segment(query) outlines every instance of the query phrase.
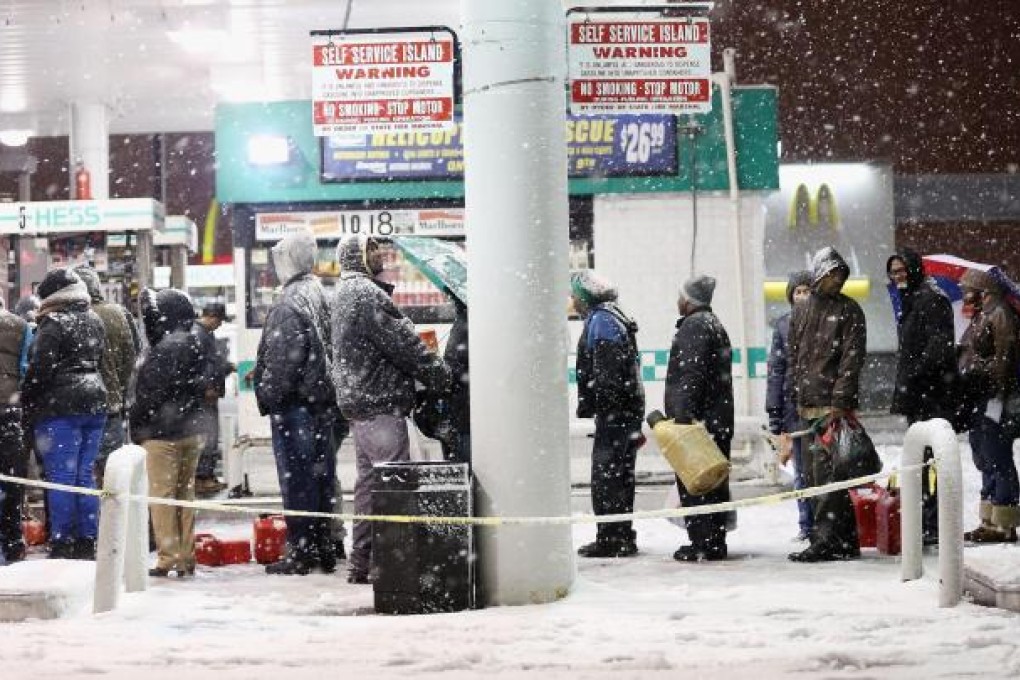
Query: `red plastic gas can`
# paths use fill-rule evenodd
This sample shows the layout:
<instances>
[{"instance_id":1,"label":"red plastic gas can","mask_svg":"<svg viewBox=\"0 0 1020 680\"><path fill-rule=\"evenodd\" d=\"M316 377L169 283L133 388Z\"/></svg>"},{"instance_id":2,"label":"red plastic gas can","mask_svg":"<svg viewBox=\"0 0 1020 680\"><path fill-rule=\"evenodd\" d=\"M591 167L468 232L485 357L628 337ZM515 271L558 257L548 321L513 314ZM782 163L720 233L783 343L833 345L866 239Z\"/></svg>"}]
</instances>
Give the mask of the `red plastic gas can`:
<instances>
[{"instance_id":1,"label":"red plastic gas can","mask_svg":"<svg viewBox=\"0 0 1020 680\"><path fill-rule=\"evenodd\" d=\"M27 517L22 520L22 526L23 540L27 546L36 546L46 544L47 537L44 523L38 519Z\"/></svg>"},{"instance_id":2,"label":"red plastic gas can","mask_svg":"<svg viewBox=\"0 0 1020 680\"><path fill-rule=\"evenodd\" d=\"M871 484L849 490L852 501L857 524L860 548L871 548L876 546L876 511L879 500L886 495L885 490L877 485Z\"/></svg>"},{"instance_id":3,"label":"red plastic gas can","mask_svg":"<svg viewBox=\"0 0 1020 680\"><path fill-rule=\"evenodd\" d=\"M206 566L219 566L223 564L223 558L220 541L211 534L203 533L195 535L195 558L197 563Z\"/></svg>"},{"instance_id":4,"label":"red plastic gas can","mask_svg":"<svg viewBox=\"0 0 1020 680\"><path fill-rule=\"evenodd\" d=\"M252 557L251 544L249 539L220 539L219 544L222 565L235 564L245 564L250 562Z\"/></svg>"},{"instance_id":5,"label":"red plastic gas can","mask_svg":"<svg viewBox=\"0 0 1020 680\"><path fill-rule=\"evenodd\" d=\"M891 555L898 555L901 551L901 529L900 498L898 490L890 489L879 501L876 508L876 546L881 553Z\"/></svg>"},{"instance_id":6,"label":"red plastic gas can","mask_svg":"<svg viewBox=\"0 0 1020 680\"><path fill-rule=\"evenodd\" d=\"M271 564L283 559L286 542L287 529L284 517L280 515L262 515L254 523L255 558L259 564Z\"/></svg>"}]
</instances>

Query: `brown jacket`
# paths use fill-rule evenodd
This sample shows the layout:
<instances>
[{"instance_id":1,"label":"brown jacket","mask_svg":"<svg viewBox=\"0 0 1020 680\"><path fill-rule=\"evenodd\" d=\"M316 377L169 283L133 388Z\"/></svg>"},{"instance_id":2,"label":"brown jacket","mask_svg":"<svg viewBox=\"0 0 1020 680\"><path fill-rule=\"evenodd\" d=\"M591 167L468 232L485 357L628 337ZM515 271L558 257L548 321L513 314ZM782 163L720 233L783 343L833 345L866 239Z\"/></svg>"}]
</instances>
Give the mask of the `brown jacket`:
<instances>
[{"instance_id":1,"label":"brown jacket","mask_svg":"<svg viewBox=\"0 0 1020 680\"><path fill-rule=\"evenodd\" d=\"M984 398L1005 398L1017 391L1017 370L1020 359L1018 352L1018 330L1020 323L1012 309L1000 299L974 317L961 339L959 351L959 363L960 373L971 394Z\"/></svg>"},{"instance_id":2,"label":"brown jacket","mask_svg":"<svg viewBox=\"0 0 1020 680\"><path fill-rule=\"evenodd\" d=\"M814 292L804 304L795 306L790 323L789 348L789 370L793 371L794 398L798 409L834 407L851 410L859 407L859 380L866 353L866 323L862 309L855 301L841 293L830 297Z\"/></svg>"}]
</instances>

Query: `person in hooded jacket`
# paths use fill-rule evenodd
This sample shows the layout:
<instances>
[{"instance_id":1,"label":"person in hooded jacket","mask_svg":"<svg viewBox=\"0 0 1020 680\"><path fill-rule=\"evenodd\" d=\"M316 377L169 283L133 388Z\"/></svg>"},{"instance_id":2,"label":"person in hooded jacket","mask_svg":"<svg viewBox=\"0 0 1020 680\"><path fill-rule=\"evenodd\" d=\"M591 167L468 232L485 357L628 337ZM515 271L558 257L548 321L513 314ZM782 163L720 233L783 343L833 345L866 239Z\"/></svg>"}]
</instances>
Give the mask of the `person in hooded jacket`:
<instances>
[{"instance_id":1,"label":"person in hooded jacket","mask_svg":"<svg viewBox=\"0 0 1020 680\"><path fill-rule=\"evenodd\" d=\"M636 341L637 324L617 306L617 291L613 285L590 270L583 270L571 275L571 297L575 311L585 319L578 344L575 364L578 390L577 417L595 419L595 435L592 455L591 492L593 511L596 515L633 513L635 487L635 467L637 450L642 443L641 425L645 406L644 390L640 372L640 356ZM637 554L636 535L630 522L598 523L595 541L578 548L581 557L628 557Z\"/></svg>"},{"instance_id":2,"label":"person in hooded jacket","mask_svg":"<svg viewBox=\"0 0 1020 680\"><path fill-rule=\"evenodd\" d=\"M895 384L890 412L904 416L909 424L935 418L955 421L957 370L953 312L950 301L933 280L925 276L921 256L904 247L887 259L887 274L900 300L900 312L897 321L899 349ZM925 544L937 544L938 510L936 488L932 469L926 465L922 474L922 533ZM934 457L931 447L925 447L924 456L926 463Z\"/></svg>"},{"instance_id":3,"label":"person in hooded jacket","mask_svg":"<svg viewBox=\"0 0 1020 680\"><path fill-rule=\"evenodd\" d=\"M150 344L139 363L129 410L131 440L145 448L150 497L195 500L195 471L203 440L199 416L204 385L203 378L204 360L200 345L190 331L195 315L190 296L176 289L165 289L155 293L147 291L140 298L146 335ZM158 561L149 572L150 576L166 578L174 571L179 578L195 572L194 509L152 503L150 511Z\"/></svg>"},{"instance_id":4,"label":"person in hooded jacket","mask_svg":"<svg viewBox=\"0 0 1020 680\"><path fill-rule=\"evenodd\" d=\"M470 371L468 335L468 310L466 304L451 294L451 298L455 307L455 318L449 333L443 355L451 374L451 382L448 396L449 420L449 434L441 442L445 461L471 463L470 381Z\"/></svg>"},{"instance_id":5,"label":"person in hooded jacket","mask_svg":"<svg viewBox=\"0 0 1020 680\"><path fill-rule=\"evenodd\" d=\"M374 464L408 460L410 451L406 419L415 406L415 380L436 392L446 391L449 384L449 370L442 358L430 351L415 331L413 323L402 314L390 298L393 287L375 278L383 269L383 254L374 238L353 234L340 241L337 253L341 277L333 303L334 380L340 409L350 423L357 457L357 475L355 489L355 513L370 515ZM347 581L354 583L368 583L372 556L371 525L367 522L355 522Z\"/></svg>"},{"instance_id":6,"label":"person in hooded jacket","mask_svg":"<svg viewBox=\"0 0 1020 680\"><path fill-rule=\"evenodd\" d=\"M792 311L779 317L775 322L767 368L766 410L768 415L769 433L779 438L779 458L782 465L792 458L794 471L794 488L798 490L807 487L807 478L804 464L801 438L793 439L789 435L796 431L800 423L794 400L791 367L788 358L790 320L793 307L806 301L811 291L811 272L803 270L790 273L785 295ZM799 541L808 540L814 523L809 499L798 499Z\"/></svg>"},{"instance_id":7,"label":"person in hooded jacket","mask_svg":"<svg viewBox=\"0 0 1020 680\"><path fill-rule=\"evenodd\" d=\"M1004 419L1020 397L1020 385L1017 378L1020 353L1017 334L1020 326L1016 313L1004 299L1004 289L989 273L971 269L965 273L960 282L964 297L964 305L975 312L960 342L958 362L962 386L974 408L969 436L974 464L982 478L979 510L980 526L964 533L964 540L977 543L1015 543L1020 522L1020 483L1012 452L1013 438L1004 427Z\"/></svg>"},{"instance_id":8,"label":"person in hooded jacket","mask_svg":"<svg viewBox=\"0 0 1020 680\"><path fill-rule=\"evenodd\" d=\"M20 383L27 367L27 351L32 335L27 323L20 317L6 310L0 299L0 473L11 476L26 478L29 469L28 450L24 444L21 404L19 398ZM22 513L25 487L19 484L0 482L0 554L6 563L18 562L25 557L26 546L22 536Z\"/></svg>"},{"instance_id":9,"label":"person in hooded jacket","mask_svg":"<svg viewBox=\"0 0 1020 680\"><path fill-rule=\"evenodd\" d=\"M682 285L678 295L677 306L680 315L671 347L665 384L665 415L680 424L701 421L725 457L729 459L734 427L734 418L731 345L727 332L711 307L716 281L712 276L698 275L690 278ZM674 553L674 560L689 562L725 560L728 553L726 541L727 512L688 516L685 521L691 544L682 546ZM730 500L729 479L715 489L702 495L691 495L678 475L676 479L682 506L687 507L724 503Z\"/></svg>"},{"instance_id":10,"label":"person in hooded jacket","mask_svg":"<svg viewBox=\"0 0 1020 680\"><path fill-rule=\"evenodd\" d=\"M324 289L312 273L317 256L317 243L309 230L288 235L272 248L273 265L283 288L282 300L268 314L258 349L253 378L260 412L270 418L274 454L285 509L334 513L338 502L335 479L336 455L333 433L336 416L336 398L331 373L333 358L328 302ZM327 573L335 572L337 556L330 520L287 516L287 554L281 561L266 566L267 573L305 575L317 566Z\"/></svg>"},{"instance_id":11,"label":"person in hooded jacket","mask_svg":"<svg viewBox=\"0 0 1020 680\"><path fill-rule=\"evenodd\" d=\"M795 402L804 427L823 418L853 416L859 405L859 382L866 351L866 323L863 311L856 302L841 292L850 272L848 265L834 248L826 247L814 254L812 261L812 292L805 304L794 307L791 318L789 344L789 361L792 368ZM810 547L789 555L790 561L813 562L854 559L860 556L856 521L849 492L842 490L814 497L812 504L814 519ZM804 450L809 486L820 486L837 481L833 459L823 447L807 445Z\"/></svg>"},{"instance_id":12,"label":"person in hooded jacket","mask_svg":"<svg viewBox=\"0 0 1020 680\"><path fill-rule=\"evenodd\" d=\"M104 384L107 390L107 414L103 436L95 466L97 488L102 486L106 462L110 454L124 444L126 439L126 426L124 415L127 399L127 393L140 347L138 332L126 309L121 305L105 300L99 276L91 267L80 265L74 270L86 285L91 299L92 309L102 321L105 329L106 343L100 367Z\"/></svg>"},{"instance_id":13,"label":"person in hooded jacket","mask_svg":"<svg viewBox=\"0 0 1020 680\"><path fill-rule=\"evenodd\" d=\"M107 411L107 392L100 373L106 335L102 321L90 308L91 300L86 285L72 269L60 268L48 272L37 289L42 302L37 318L38 323L22 388L22 396L26 416L33 425L36 448L43 464L47 481L95 489L94 466L101 442ZM56 491L46 491L50 526L50 558L94 559L99 503L97 497Z\"/></svg>"}]
</instances>

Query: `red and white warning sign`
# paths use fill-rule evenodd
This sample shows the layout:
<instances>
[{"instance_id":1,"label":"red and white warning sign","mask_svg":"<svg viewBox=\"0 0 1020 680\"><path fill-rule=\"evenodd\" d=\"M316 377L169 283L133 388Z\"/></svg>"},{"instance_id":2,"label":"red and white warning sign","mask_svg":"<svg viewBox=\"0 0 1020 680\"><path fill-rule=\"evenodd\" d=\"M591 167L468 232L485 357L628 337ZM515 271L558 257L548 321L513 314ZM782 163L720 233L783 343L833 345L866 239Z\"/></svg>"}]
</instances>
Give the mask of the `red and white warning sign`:
<instances>
[{"instance_id":1,"label":"red and white warning sign","mask_svg":"<svg viewBox=\"0 0 1020 680\"><path fill-rule=\"evenodd\" d=\"M412 32L334 34L312 33L313 79L313 124L317 137L347 132L373 132L444 127L453 123L455 88L455 37L451 31L444 29Z\"/></svg>"},{"instance_id":2,"label":"red and white warning sign","mask_svg":"<svg viewBox=\"0 0 1020 680\"><path fill-rule=\"evenodd\" d=\"M680 114L703 113L711 109L710 23L707 17L666 18L650 14L572 12L569 16L569 41L570 113L575 114L633 113L667 113Z\"/></svg>"}]
</instances>

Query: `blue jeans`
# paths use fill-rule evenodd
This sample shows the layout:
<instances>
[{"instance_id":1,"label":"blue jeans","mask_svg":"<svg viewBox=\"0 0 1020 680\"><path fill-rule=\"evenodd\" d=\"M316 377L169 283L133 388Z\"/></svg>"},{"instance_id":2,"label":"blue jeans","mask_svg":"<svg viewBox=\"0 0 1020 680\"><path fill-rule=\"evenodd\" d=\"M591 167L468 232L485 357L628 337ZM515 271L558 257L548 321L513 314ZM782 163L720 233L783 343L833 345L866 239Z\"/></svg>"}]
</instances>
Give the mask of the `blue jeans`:
<instances>
[{"instance_id":1,"label":"blue jeans","mask_svg":"<svg viewBox=\"0 0 1020 680\"><path fill-rule=\"evenodd\" d=\"M333 434L334 415L330 413L314 414L304 407L297 407L283 413L271 415L270 423L275 460L285 509L333 513L337 503L335 479L336 457ZM320 551L332 550L330 521L325 519L286 516L288 552L293 559L308 561L317 559Z\"/></svg>"},{"instance_id":2,"label":"blue jeans","mask_svg":"<svg viewBox=\"0 0 1020 680\"><path fill-rule=\"evenodd\" d=\"M982 501L988 501L997 506L1016 506L1020 501L1020 483L1012 454L1012 441L1004 435L1001 425L980 414L976 419L969 436L975 466L982 474L982 483L980 497Z\"/></svg>"},{"instance_id":3,"label":"blue jeans","mask_svg":"<svg viewBox=\"0 0 1020 680\"><path fill-rule=\"evenodd\" d=\"M42 420L34 427L36 447L43 461L47 481L86 488L95 488L94 477L94 466L102 438L106 418L105 414L61 416ZM52 541L64 541L79 538L96 539L99 508L98 497L58 491L46 491L50 518L50 536Z\"/></svg>"}]
</instances>

